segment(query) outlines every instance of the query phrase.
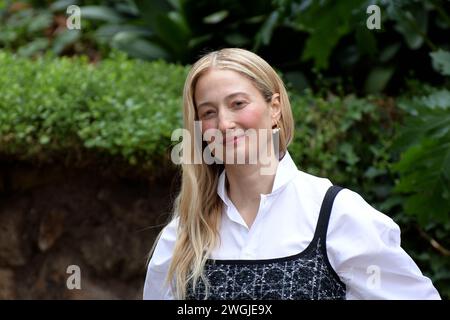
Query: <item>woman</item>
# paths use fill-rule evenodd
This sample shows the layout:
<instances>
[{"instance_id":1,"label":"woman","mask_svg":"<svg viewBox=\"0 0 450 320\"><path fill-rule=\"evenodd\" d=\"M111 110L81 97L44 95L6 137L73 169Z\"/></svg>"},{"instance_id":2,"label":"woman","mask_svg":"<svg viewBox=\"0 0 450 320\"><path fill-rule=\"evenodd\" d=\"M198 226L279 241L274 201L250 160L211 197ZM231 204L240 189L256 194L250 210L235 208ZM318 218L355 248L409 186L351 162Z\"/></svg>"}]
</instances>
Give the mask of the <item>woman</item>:
<instances>
[{"instance_id":1,"label":"woman","mask_svg":"<svg viewBox=\"0 0 450 320\"><path fill-rule=\"evenodd\" d=\"M371 207L357 193L334 186L328 179L314 176L298 170L287 149L294 132L294 124L288 96L282 81L273 69L260 57L246 50L232 48L209 53L194 64L186 80L184 90L184 125L190 134L183 141L182 179L181 190L175 202L173 219L161 232L152 252L144 288L144 299L440 299L439 293L400 246L400 230L393 220ZM215 161L197 163L192 158L209 150ZM202 144L195 144L196 123L205 139Z\"/></svg>"}]
</instances>

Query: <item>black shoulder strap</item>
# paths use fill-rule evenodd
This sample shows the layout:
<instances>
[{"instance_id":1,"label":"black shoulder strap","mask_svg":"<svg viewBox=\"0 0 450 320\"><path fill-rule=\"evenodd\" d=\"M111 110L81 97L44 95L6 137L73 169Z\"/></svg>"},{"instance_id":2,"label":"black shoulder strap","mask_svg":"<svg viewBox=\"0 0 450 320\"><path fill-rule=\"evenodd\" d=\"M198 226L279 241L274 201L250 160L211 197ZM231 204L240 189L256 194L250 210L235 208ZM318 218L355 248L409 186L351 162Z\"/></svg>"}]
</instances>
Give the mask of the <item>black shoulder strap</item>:
<instances>
[{"instance_id":1,"label":"black shoulder strap","mask_svg":"<svg viewBox=\"0 0 450 320\"><path fill-rule=\"evenodd\" d=\"M315 239L319 238L323 245L327 244L326 243L326 238L329 220L334 200L337 194L344 188L340 186L332 185L327 191L323 200L321 207L317 224L315 234Z\"/></svg>"}]
</instances>

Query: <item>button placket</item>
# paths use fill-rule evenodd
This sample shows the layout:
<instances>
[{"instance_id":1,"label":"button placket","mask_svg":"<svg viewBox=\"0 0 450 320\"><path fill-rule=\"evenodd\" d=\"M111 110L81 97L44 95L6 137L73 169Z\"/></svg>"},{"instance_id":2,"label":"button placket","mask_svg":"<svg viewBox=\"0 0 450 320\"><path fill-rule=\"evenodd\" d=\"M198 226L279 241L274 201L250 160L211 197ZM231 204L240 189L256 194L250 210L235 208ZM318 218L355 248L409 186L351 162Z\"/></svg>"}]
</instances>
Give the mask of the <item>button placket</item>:
<instances>
[{"instance_id":1,"label":"button placket","mask_svg":"<svg viewBox=\"0 0 450 320\"><path fill-rule=\"evenodd\" d=\"M254 233L254 224L247 234L245 245L242 250L241 253L241 257L244 259L249 259L253 257L252 249L251 251L253 241Z\"/></svg>"}]
</instances>

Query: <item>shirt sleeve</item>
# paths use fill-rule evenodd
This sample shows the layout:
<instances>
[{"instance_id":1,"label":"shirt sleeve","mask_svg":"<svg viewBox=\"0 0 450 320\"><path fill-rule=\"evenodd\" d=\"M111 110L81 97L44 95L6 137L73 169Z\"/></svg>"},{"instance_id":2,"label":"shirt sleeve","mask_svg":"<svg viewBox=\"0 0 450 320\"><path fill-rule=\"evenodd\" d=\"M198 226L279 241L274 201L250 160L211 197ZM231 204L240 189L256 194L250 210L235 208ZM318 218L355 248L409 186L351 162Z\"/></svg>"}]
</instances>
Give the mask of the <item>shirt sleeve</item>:
<instances>
[{"instance_id":1,"label":"shirt sleeve","mask_svg":"<svg viewBox=\"0 0 450 320\"><path fill-rule=\"evenodd\" d=\"M329 224L327 239L327 249L330 262L336 272L346 285L347 289L346 299L384 299L395 300L400 299L404 300L411 299L440 299L440 296L429 278L425 277L410 256L400 246L400 230L398 225L390 218L369 205L360 195L348 189L344 189L336 196Z\"/></svg>"},{"instance_id":2,"label":"shirt sleeve","mask_svg":"<svg viewBox=\"0 0 450 320\"><path fill-rule=\"evenodd\" d=\"M174 296L172 292L171 286L166 283L167 274L171 261L176 238L177 224L178 219L174 219L164 228L159 239L152 256L148 265L146 277L144 285L143 296L143 300L173 300Z\"/></svg>"}]
</instances>

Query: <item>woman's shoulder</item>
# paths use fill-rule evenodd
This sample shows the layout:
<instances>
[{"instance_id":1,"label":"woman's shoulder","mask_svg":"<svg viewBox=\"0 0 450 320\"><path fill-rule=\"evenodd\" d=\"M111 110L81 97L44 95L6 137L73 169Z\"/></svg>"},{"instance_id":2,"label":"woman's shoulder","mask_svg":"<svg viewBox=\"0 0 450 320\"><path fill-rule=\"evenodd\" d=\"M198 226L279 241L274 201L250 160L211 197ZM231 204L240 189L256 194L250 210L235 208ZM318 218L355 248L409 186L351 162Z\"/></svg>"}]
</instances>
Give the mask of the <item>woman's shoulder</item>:
<instances>
[{"instance_id":1,"label":"woman's shoulder","mask_svg":"<svg viewBox=\"0 0 450 320\"><path fill-rule=\"evenodd\" d=\"M388 229L398 231L398 226L390 217L376 209L365 200L363 196L349 188L344 187L336 196L333 205L333 209L330 223L334 222L338 225L344 223L363 229L368 228L375 228L382 232ZM317 202L322 202L327 191L333 184L330 179L318 176L299 170L298 178L296 179L299 189L304 194L311 198L317 199Z\"/></svg>"},{"instance_id":2,"label":"woman's shoulder","mask_svg":"<svg viewBox=\"0 0 450 320\"><path fill-rule=\"evenodd\" d=\"M345 247L344 243L352 247L351 254L357 254L360 249L360 254L367 253L368 247L372 251L377 252L388 247L398 247L400 244L400 229L396 222L390 217L377 209L366 201L360 194L347 188L340 191L336 197L333 206L333 210L330 219L329 237L334 238L340 238L338 242L342 243L341 247Z\"/></svg>"},{"instance_id":3,"label":"woman's shoulder","mask_svg":"<svg viewBox=\"0 0 450 320\"><path fill-rule=\"evenodd\" d=\"M172 256L177 236L178 222L180 218L173 218L162 230L159 236L156 240L157 242L156 246L149 263L149 267L157 271L166 271L170 263Z\"/></svg>"},{"instance_id":4,"label":"woman's shoulder","mask_svg":"<svg viewBox=\"0 0 450 320\"><path fill-rule=\"evenodd\" d=\"M144 299L173 299L173 296L171 292L171 288L166 284L166 277L171 261L176 238L178 219L172 219L162 230L156 240L156 245L148 265L143 294Z\"/></svg>"},{"instance_id":5,"label":"woman's shoulder","mask_svg":"<svg viewBox=\"0 0 450 320\"><path fill-rule=\"evenodd\" d=\"M321 202L325 194L329 187L333 185L331 181L327 178L318 176L310 173L308 173L299 169L296 177L295 182L302 195L306 196L310 199L315 199L320 202Z\"/></svg>"},{"instance_id":6,"label":"woman's shoulder","mask_svg":"<svg viewBox=\"0 0 450 320\"><path fill-rule=\"evenodd\" d=\"M373 224L380 229L387 228L395 229L398 227L394 221L388 216L367 202L362 195L348 188L345 188L340 191L336 197L334 205L336 211L339 215L364 223L364 222Z\"/></svg>"}]
</instances>

